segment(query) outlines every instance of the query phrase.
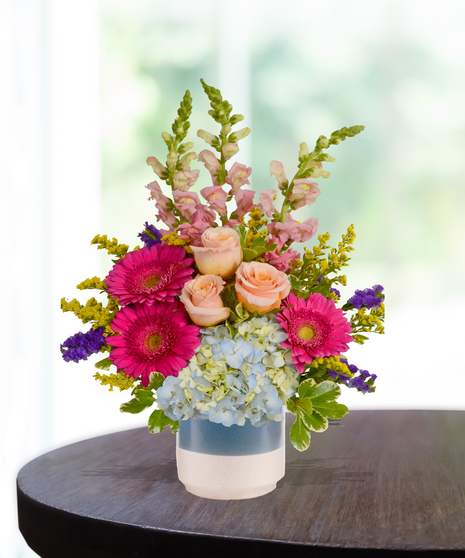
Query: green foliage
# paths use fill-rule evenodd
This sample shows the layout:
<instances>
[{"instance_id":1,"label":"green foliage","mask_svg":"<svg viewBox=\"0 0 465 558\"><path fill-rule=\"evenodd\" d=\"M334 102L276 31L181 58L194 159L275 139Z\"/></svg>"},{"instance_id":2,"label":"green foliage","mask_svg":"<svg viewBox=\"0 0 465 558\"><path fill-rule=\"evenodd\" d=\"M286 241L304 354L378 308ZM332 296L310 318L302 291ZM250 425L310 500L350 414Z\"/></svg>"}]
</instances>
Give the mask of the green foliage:
<instances>
[{"instance_id":1,"label":"green foliage","mask_svg":"<svg viewBox=\"0 0 465 558\"><path fill-rule=\"evenodd\" d=\"M94 365L97 369L104 370L108 371L113 363L112 362L109 358L106 358L98 362Z\"/></svg>"},{"instance_id":2,"label":"green foliage","mask_svg":"<svg viewBox=\"0 0 465 558\"><path fill-rule=\"evenodd\" d=\"M238 233L240 240L241 247L243 251L247 249L248 245L247 240L247 230L245 226L246 225L235 225L234 230Z\"/></svg>"},{"instance_id":3,"label":"green foliage","mask_svg":"<svg viewBox=\"0 0 465 558\"><path fill-rule=\"evenodd\" d=\"M309 378L301 383L295 396L287 400L286 405L287 409L297 417L290 431L290 436L291 442L296 449L303 451L309 447L311 436L311 431L322 432L326 430L328 426L328 418L335 419L341 419L348 411L347 406L335 402L341 392L340 388L335 382L328 380L318 383L313 378Z\"/></svg>"},{"instance_id":4,"label":"green foliage","mask_svg":"<svg viewBox=\"0 0 465 558\"><path fill-rule=\"evenodd\" d=\"M292 444L297 450L301 451L305 451L310 446L311 438L311 431L304 422L300 415L297 415L296 419L290 429L289 435Z\"/></svg>"},{"instance_id":5,"label":"green foliage","mask_svg":"<svg viewBox=\"0 0 465 558\"><path fill-rule=\"evenodd\" d=\"M151 433L160 433L168 426L170 427L172 432L175 433L179 430L179 421L173 421L165 415L162 410L154 410L150 416L148 422L148 428Z\"/></svg>"},{"instance_id":6,"label":"green foliage","mask_svg":"<svg viewBox=\"0 0 465 558\"><path fill-rule=\"evenodd\" d=\"M265 234L256 235L249 243L249 235L245 225L236 225L234 228L240 237L240 241L243 254L243 261L248 262L256 259L266 252L272 251L277 248L277 244L271 242L267 247L267 238Z\"/></svg>"},{"instance_id":7,"label":"green foliage","mask_svg":"<svg viewBox=\"0 0 465 558\"><path fill-rule=\"evenodd\" d=\"M249 318L250 314L244 309L242 304L238 300L237 293L235 287L235 283L231 282L226 285L220 295L223 301L224 306L229 308L231 312L227 323L225 324L228 328L233 338L236 334L236 330L230 326L233 324L237 324Z\"/></svg>"},{"instance_id":8,"label":"green foliage","mask_svg":"<svg viewBox=\"0 0 465 558\"><path fill-rule=\"evenodd\" d=\"M156 398L156 391L164 382L165 378L162 374L155 372L150 375L150 380L149 384L146 388L140 384L133 389L131 394L134 396L130 401L121 405L120 410L122 412L128 412L134 414L139 413L147 408L151 407L154 403Z\"/></svg>"}]
</instances>

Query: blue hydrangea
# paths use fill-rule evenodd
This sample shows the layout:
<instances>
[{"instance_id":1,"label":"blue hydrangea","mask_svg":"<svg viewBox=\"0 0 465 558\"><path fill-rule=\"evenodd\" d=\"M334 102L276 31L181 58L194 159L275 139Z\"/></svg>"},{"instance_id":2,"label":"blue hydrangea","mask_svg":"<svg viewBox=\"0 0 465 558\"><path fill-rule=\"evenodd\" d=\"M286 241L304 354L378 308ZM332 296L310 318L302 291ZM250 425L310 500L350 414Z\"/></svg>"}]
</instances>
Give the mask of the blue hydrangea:
<instances>
[{"instance_id":1,"label":"blue hydrangea","mask_svg":"<svg viewBox=\"0 0 465 558\"><path fill-rule=\"evenodd\" d=\"M190 407L190 403L186 398L184 391L180 386L178 378L172 376L168 376L161 387L157 391L157 395L158 407L163 410L168 417L173 420L179 420L184 417L188 418L193 415L193 411Z\"/></svg>"},{"instance_id":2,"label":"blue hydrangea","mask_svg":"<svg viewBox=\"0 0 465 558\"><path fill-rule=\"evenodd\" d=\"M201 343L187 367L180 372L178 377L168 377L158 392L158 406L172 419L186 419L192 417L205 419L228 426L233 424L244 425L246 420L258 427L272 420L283 420L283 403L297 391L299 375L292 363L292 353L279 344L287 338L285 332L275 318L264 315L239 324L233 337L227 327L220 326L201 329Z\"/></svg>"}]
</instances>

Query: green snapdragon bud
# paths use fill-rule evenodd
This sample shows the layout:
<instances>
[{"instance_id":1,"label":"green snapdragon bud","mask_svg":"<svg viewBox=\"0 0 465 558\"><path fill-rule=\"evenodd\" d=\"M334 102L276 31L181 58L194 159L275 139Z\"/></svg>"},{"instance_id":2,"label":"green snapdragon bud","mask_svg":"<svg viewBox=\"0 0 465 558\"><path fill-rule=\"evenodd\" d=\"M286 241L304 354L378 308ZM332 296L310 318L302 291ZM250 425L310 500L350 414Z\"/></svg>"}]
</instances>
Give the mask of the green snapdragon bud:
<instances>
[{"instance_id":1,"label":"green snapdragon bud","mask_svg":"<svg viewBox=\"0 0 465 558\"><path fill-rule=\"evenodd\" d=\"M204 130L200 129L197 132L197 136L204 140L204 141L210 145L213 145L214 141L217 138L214 135Z\"/></svg>"},{"instance_id":2,"label":"green snapdragon bud","mask_svg":"<svg viewBox=\"0 0 465 558\"><path fill-rule=\"evenodd\" d=\"M232 128L230 124L226 124L222 126L221 130L221 134L224 135L228 135L231 131Z\"/></svg>"},{"instance_id":3,"label":"green snapdragon bud","mask_svg":"<svg viewBox=\"0 0 465 558\"><path fill-rule=\"evenodd\" d=\"M167 157L167 164L168 168L172 169L175 166L178 159L178 155L176 151L170 151Z\"/></svg>"},{"instance_id":4,"label":"green snapdragon bud","mask_svg":"<svg viewBox=\"0 0 465 558\"><path fill-rule=\"evenodd\" d=\"M234 132L234 135L236 139L236 141L238 141L246 137L250 134L251 130L249 127L246 127L236 132Z\"/></svg>"},{"instance_id":5,"label":"green snapdragon bud","mask_svg":"<svg viewBox=\"0 0 465 558\"><path fill-rule=\"evenodd\" d=\"M187 169L190 165L191 162L197 158L197 154L194 152L188 152L190 153L186 153L183 157L182 156L179 162L183 170Z\"/></svg>"},{"instance_id":6,"label":"green snapdragon bud","mask_svg":"<svg viewBox=\"0 0 465 558\"><path fill-rule=\"evenodd\" d=\"M300 143L299 159L304 157L308 156L309 153L308 146L305 142Z\"/></svg>"}]
</instances>

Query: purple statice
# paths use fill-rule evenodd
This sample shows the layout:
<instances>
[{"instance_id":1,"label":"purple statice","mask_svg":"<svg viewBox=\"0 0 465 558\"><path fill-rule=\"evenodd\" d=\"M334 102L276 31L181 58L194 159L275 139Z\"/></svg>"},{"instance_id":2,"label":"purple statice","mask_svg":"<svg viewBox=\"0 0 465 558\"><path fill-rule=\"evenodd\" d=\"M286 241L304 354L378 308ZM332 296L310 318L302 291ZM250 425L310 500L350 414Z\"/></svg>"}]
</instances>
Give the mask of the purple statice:
<instances>
[{"instance_id":1,"label":"purple statice","mask_svg":"<svg viewBox=\"0 0 465 558\"><path fill-rule=\"evenodd\" d=\"M350 388L355 388L363 393L369 393L374 391L376 389L372 386L377 377L375 374L371 374L366 370L359 369L356 365L349 364L345 358L340 358L340 361L345 364L353 375L351 378L334 370L328 370L328 374L335 380L339 379L339 380Z\"/></svg>"},{"instance_id":2,"label":"purple statice","mask_svg":"<svg viewBox=\"0 0 465 558\"><path fill-rule=\"evenodd\" d=\"M78 362L81 360L86 360L92 354L98 353L106 342L104 335L103 336L104 329L102 326L95 329L91 329L86 333L79 332L65 340L63 344L60 347L63 359L67 362L71 361Z\"/></svg>"},{"instance_id":3,"label":"purple statice","mask_svg":"<svg viewBox=\"0 0 465 558\"><path fill-rule=\"evenodd\" d=\"M335 293L339 299L341 296L340 291L334 288L330 288L330 293ZM326 276L320 276L317 280L318 283L321 283L321 280L325 280L326 278Z\"/></svg>"},{"instance_id":4,"label":"purple statice","mask_svg":"<svg viewBox=\"0 0 465 558\"><path fill-rule=\"evenodd\" d=\"M154 225L150 225L146 222L144 231L138 234L138 236L144 243L146 248L151 248L156 245L161 244L161 239L163 235L160 232Z\"/></svg>"},{"instance_id":5,"label":"purple statice","mask_svg":"<svg viewBox=\"0 0 465 558\"><path fill-rule=\"evenodd\" d=\"M358 310L364 307L368 309L373 308L378 308L381 303L384 299L384 295L381 294L384 289L381 285L376 285L371 288L367 288L363 290L356 290L354 295L348 300L348 303Z\"/></svg>"}]
</instances>

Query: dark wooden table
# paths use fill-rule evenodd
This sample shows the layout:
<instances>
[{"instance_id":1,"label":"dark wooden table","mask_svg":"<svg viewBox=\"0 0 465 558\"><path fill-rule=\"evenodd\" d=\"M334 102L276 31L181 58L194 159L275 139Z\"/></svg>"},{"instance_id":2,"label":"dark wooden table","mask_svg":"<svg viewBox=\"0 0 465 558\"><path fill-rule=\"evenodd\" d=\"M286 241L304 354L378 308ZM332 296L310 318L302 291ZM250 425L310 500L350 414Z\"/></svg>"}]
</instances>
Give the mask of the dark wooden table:
<instances>
[{"instance_id":1,"label":"dark wooden table","mask_svg":"<svg viewBox=\"0 0 465 558\"><path fill-rule=\"evenodd\" d=\"M44 558L188 557L217 558L332 557L465 556L465 411L352 411L338 424L331 426L324 434L313 434L311 448L302 454L288 446L286 475L274 492L259 498L239 501L217 501L202 499L187 493L177 478L175 460L175 436L168 432L153 436L144 428L120 432L84 441L55 450L28 463L18 474L19 527L29 546Z\"/></svg>"}]
</instances>

